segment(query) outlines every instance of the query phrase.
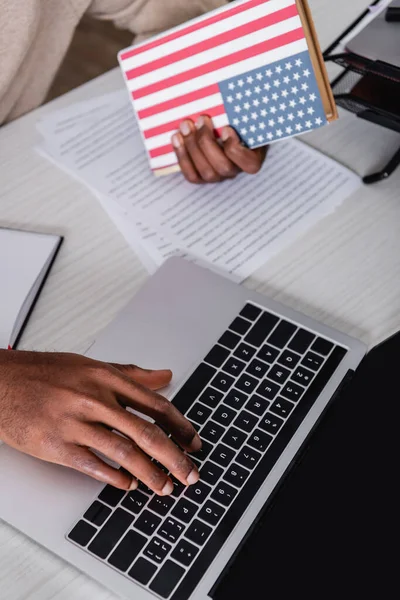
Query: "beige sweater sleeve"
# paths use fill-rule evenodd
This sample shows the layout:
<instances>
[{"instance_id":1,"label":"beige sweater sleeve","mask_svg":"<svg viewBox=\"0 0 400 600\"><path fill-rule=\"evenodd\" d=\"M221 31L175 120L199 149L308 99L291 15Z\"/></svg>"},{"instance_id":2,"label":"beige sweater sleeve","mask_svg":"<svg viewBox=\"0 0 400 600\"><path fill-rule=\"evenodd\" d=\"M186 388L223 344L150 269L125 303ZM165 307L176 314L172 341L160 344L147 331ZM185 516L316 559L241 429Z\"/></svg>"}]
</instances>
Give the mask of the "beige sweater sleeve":
<instances>
[{"instance_id":1,"label":"beige sweater sleeve","mask_svg":"<svg viewBox=\"0 0 400 600\"><path fill-rule=\"evenodd\" d=\"M227 4L229 0L93 0L89 8L89 13L96 18L112 20L117 27L130 30L134 33L136 41L170 28L212 10Z\"/></svg>"}]
</instances>

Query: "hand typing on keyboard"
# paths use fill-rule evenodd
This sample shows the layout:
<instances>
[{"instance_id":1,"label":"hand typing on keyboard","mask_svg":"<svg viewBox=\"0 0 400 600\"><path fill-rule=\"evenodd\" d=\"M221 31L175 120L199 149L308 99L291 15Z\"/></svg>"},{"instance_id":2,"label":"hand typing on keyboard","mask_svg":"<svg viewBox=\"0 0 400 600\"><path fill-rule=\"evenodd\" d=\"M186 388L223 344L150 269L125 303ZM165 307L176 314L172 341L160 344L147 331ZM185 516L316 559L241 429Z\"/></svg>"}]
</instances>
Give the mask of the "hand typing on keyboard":
<instances>
[{"instance_id":1,"label":"hand typing on keyboard","mask_svg":"<svg viewBox=\"0 0 400 600\"><path fill-rule=\"evenodd\" d=\"M294 322L252 304L247 303L221 336L215 342L172 400L173 405L192 422L202 438L202 448L191 455L200 469L201 481L187 488L173 476L174 490L170 496L160 498L142 484L135 491L125 492L107 485L66 534L70 541L159 596L176 600L189 597L268 477L294 435L346 353L345 349Z\"/></svg>"},{"instance_id":2,"label":"hand typing on keyboard","mask_svg":"<svg viewBox=\"0 0 400 600\"><path fill-rule=\"evenodd\" d=\"M82 356L70 354L0 351L0 439L14 448L38 458L70 467L117 488L134 490L138 485L137 478L158 495L169 495L175 489L168 471L185 486L195 484L199 478L197 467L163 430L168 431L179 446L192 453L201 449L201 441L192 424L169 402L155 391L171 382L171 371L147 371L134 366L112 365L91 360ZM154 419L161 427L127 411L125 407L130 407ZM105 463L92 450L98 451L123 468L117 469ZM159 464L152 462L150 457L154 458Z\"/></svg>"}]
</instances>

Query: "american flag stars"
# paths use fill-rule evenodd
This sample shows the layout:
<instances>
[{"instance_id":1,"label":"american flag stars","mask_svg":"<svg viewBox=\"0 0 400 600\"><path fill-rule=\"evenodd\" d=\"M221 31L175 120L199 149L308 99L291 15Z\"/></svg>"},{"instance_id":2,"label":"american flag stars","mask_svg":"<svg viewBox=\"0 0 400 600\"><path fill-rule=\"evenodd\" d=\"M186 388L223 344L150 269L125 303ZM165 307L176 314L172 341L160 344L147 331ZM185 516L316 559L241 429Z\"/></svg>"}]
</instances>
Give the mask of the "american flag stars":
<instances>
[{"instance_id":1,"label":"american flag stars","mask_svg":"<svg viewBox=\"0 0 400 600\"><path fill-rule=\"evenodd\" d=\"M303 53L272 64L264 70L257 70L245 73L241 77L225 81L220 86L229 120L236 128L245 143L250 147L257 147L287 137L300 134L325 125L327 122L316 79L308 52Z\"/></svg>"}]
</instances>

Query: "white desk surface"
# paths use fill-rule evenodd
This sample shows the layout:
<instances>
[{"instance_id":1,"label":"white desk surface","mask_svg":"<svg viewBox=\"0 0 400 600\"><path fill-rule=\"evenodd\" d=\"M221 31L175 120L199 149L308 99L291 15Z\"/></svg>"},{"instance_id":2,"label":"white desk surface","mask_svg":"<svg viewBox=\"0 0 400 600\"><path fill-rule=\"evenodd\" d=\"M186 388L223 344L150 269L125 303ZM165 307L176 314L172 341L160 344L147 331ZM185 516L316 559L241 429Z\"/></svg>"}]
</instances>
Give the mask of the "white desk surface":
<instances>
[{"instance_id":1,"label":"white desk surface","mask_svg":"<svg viewBox=\"0 0 400 600\"><path fill-rule=\"evenodd\" d=\"M88 190L37 155L33 149L36 138L35 124L40 114L75 101L113 90L123 84L118 71L114 71L0 130L0 224L57 233L65 235L65 243L20 345L25 349L84 352L99 330L107 324L144 282L147 275L142 265ZM400 170L388 180L372 187L364 187L337 211L257 272L245 285L280 300L326 323L361 339L372 346L400 328ZM0 597L4 600L109 600L116 597L83 575L0 521ZM369 173L385 163L398 147L400 136L358 120L350 115L343 115L338 124L310 135L308 141L362 175ZM310 0L323 49L367 6L366 0ZM6 482L1 482L1 493L7 493Z\"/></svg>"}]
</instances>

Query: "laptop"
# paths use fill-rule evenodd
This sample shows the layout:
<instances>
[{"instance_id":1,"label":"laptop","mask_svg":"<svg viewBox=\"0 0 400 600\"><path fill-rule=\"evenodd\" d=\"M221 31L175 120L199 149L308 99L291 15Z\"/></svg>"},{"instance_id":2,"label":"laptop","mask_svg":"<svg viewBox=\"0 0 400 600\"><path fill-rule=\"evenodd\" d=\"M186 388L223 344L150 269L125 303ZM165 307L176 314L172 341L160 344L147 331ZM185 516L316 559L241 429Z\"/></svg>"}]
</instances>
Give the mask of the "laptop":
<instances>
[{"instance_id":1,"label":"laptop","mask_svg":"<svg viewBox=\"0 0 400 600\"><path fill-rule=\"evenodd\" d=\"M177 600L233 599L245 596L287 598L300 591L310 593L324 567L335 582L342 581L331 556L337 556L336 536L340 536L340 556L344 556L356 530L358 512L347 510L356 501L361 515L373 492L370 478L359 480L365 469L359 455L367 456L383 423L368 404L368 388L377 393L371 382L375 360L355 379L367 348L359 341L201 267L175 257L166 262L95 342L88 354L95 359L173 370L175 380L166 394L197 428L203 441L202 449L193 457L200 469L200 482L186 489L176 481L173 495L159 498L143 485L129 494L99 483L79 473L20 454L5 445L0 447L0 481L8 484L0 496L0 517L22 532L123 598L139 600L162 598ZM353 567L366 548L360 535L351 560ZM371 516L361 530L370 533L374 521ZM391 378L380 373L380 389ZM367 424L363 411L368 405Z\"/></svg>"},{"instance_id":2,"label":"laptop","mask_svg":"<svg viewBox=\"0 0 400 600\"><path fill-rule=\"evenodd\" d=\"M348 42L347 47L348 51L374 61L379 61L395 67L400 68L400 56L399 43L400 37L399 26L399 22L388 22L386 19L386 11L384 10L373 20L358 34ZM398 0L392 3L393 7L399 6Z\"/></svg>"}]
</instances>

